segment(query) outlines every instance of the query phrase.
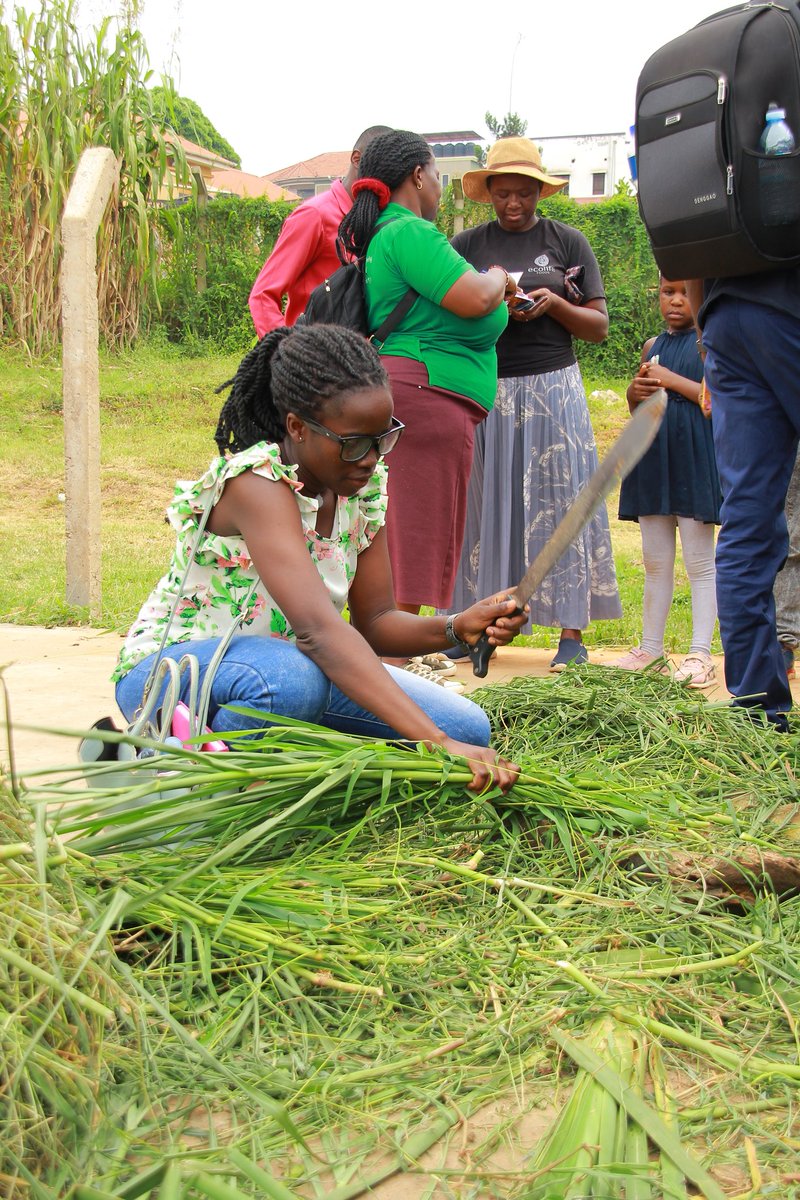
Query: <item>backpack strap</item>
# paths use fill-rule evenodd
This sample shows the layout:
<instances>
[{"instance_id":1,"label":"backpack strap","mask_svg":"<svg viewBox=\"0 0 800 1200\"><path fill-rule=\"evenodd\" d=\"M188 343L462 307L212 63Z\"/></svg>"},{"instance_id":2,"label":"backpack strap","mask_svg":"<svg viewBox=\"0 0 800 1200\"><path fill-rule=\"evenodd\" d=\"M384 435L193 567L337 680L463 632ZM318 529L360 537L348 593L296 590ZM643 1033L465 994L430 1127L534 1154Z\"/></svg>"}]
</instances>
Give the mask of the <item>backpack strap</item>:
<instances>
[{"instance_id":1,"label":"backpack strap","mask_svg":"<svg viewBox=\"0 0 800 1200\"><path fill-rule=\"evenodd\" d=\"M419 294L414 288L410 287L395 307L388 315L376 331L367 338L370 342L382 345L391 332L397 327L413 305Z\"/></svg>"}]
</instances>

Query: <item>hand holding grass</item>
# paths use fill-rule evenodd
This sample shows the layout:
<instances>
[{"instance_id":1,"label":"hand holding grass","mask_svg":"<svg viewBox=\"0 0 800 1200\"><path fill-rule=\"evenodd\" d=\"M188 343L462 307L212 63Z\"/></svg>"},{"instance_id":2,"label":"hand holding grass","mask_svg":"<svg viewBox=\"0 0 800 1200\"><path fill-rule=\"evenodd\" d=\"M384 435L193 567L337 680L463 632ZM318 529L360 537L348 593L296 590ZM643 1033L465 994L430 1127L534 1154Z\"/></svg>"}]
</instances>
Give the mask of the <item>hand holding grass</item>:
<instances>
[{"instance_id":1,"label":"hand holding grass","mask_svg":"<svg viewBox=\"0 0 800 1200\"><path fill-rule=\"evenodd\" d=\"M472 779L466 786L469 791L479 793L495 786L505 793L513 786L519 777L520 769L518 765L498 755L496 751L490 747L482 747L464 743L445 736L442 741L437 743L443 749L455 757L466 760L467 765L472 772Z\"/></svg>"}]
</instances>

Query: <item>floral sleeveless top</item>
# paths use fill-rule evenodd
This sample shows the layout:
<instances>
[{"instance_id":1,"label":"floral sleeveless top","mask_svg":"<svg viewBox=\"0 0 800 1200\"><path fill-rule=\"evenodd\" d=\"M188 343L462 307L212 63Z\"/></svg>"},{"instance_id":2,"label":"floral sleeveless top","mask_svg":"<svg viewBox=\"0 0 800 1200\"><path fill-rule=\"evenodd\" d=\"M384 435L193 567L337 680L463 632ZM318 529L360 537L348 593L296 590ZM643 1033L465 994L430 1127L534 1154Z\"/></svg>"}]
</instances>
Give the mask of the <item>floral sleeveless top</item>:
<instances>
[{"instance_id":1,"label":"floral sleeveless top","mask_svg":"<svg viewBox=\"0 0 800 1200\"><path fill-rule=\"evenodd\" d=\"M226 481L247 470L292 488L299 508L307 546L335 607L342 613L356 569L358 555L369 546L386 519L386 465L380 460L369 483L352 497L338 497L331 537L318 536L315 529L320 500L304 495L294 466L282 464L279 445L261 442L232 457L215 459L199 481L178 483L167 516L178 537L170 567L143 606L126 639L111 680L118 681L140 661L158 650L167 623L169 627L165 645L222 637L231 626L257 577L244 540L239 536L222 536L205 531L183 587L181 582L207 500L208 489L213 489L213 503L219 500ZM247 602L247 610L239 634L295 640L294 631L268 592L259 584Z\"/></svg>"}]
</instances>

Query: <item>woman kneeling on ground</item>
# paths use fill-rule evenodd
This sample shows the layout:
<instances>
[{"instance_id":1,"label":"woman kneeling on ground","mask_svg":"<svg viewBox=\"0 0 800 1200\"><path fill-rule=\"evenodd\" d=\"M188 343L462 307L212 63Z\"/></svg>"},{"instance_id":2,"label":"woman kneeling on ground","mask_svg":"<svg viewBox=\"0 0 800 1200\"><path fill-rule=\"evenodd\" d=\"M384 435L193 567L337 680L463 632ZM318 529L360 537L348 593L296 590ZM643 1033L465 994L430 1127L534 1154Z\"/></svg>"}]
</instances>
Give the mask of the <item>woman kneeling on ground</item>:
<instances>
[{"instance_id":1,"label":"woman kneeling on ground","mask_svg":"<svg viewBox=\"0 0 800 1200\"><path fill-rule=\"evenodd\" d=\"M115 674L117 702L129 720L141 703L146 682L163 637L163 656L178 659L189 652L200 661L201 681L219 643L246 603L247 611L212 680L209 724L218 734L264 725L223 708L230 703L311 722L345 732L435 744L471 763L475 791L494 781L505 790L513 784L517 769L488 748L490 727L485 713L467 698L379 661L378 655L396 657L439 651L456 642L475 643L485 629L492 645L510 643L525 617L512 617L514 601L486 599L451 617L419 617L396 609L385 532L387 468L382 459L396 445L404 427L395 420L387 376L373 347L363 337L332 325L273 330L242 360L214 435L220 454L198 482L178 484L168 516L178 536L171 566L143 607L126 640ZM214 504L187 574L185 568L197 539L199 518L208 505L209 488ZM347 603L351 623L340 617ZM181 680L188 699L189 679Z\"/></svg>"}]
</instances>

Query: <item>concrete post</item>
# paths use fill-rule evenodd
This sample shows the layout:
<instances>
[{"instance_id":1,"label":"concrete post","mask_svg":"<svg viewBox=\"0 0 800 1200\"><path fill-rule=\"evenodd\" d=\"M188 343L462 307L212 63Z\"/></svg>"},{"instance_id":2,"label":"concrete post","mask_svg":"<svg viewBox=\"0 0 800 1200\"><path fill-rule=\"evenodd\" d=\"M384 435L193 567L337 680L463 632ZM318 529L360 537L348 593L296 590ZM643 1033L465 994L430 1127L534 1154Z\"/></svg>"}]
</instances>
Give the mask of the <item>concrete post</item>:
<instances>
[{"instance_id":1,"label":"concrete post","mask_svg":"<svg viewBox=\"0 0 800 1200\"><path fill-rule=\"evenodd\" d=\"M62 223L63 260L61 274L62 320L63 410L65 453L66 603L89 607L91 619L99 618L101 607L100 476L98 320L97 281L97 232L109 198L119 179L119 165L111 149L96 146L83 151L66 202Z\"/></svg>"},{"instance_id":2,"label":"concrete post","mask_svg":"<svg viewBox=\"0 0 800 1200\"><path fill-rule=\"evenodd\" d=\"M457 178L452 181L454 200L454 226L453 231L454 235L463 232L464 228L464 198L462 182L461 178Z\"/></svg>"}]
</instances>

